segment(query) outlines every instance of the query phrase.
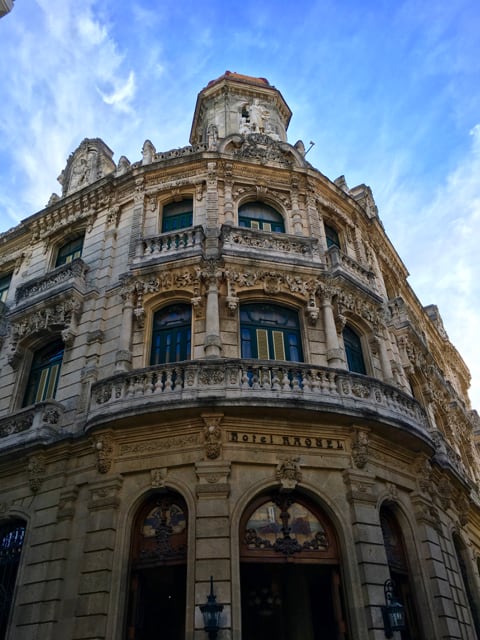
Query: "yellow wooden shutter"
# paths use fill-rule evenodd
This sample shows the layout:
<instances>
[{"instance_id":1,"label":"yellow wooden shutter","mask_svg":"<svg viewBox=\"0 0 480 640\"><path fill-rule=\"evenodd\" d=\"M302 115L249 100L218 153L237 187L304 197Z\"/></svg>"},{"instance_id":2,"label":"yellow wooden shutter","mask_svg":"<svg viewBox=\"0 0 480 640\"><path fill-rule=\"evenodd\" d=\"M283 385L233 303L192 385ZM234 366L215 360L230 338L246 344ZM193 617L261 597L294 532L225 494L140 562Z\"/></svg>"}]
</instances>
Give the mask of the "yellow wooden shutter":
<instances>
[{"instance_id":1,"label":"yellow wooden shutter","mask_svg":"<svg viewBox=\"0 0 480 640\"><path fill-rule=\"evenodd\" d=\"M272 331L273 338L274 352L274 356L275 360L285 360L285 353L284 340L283 333L279 331Z\"/></svg>"},{"instance_id":2,"label":"yellow wooden shutter","mask_svg":"<svg viewBox=\"0 0 480 640\"><path fill-rule=\"evenodd\" d=\"M267 331L263 329L257 329L256 332L257 337L257 341L258 359L269 359L270 355L269 354L268 342Z\"/></svg>"}]
</instances>

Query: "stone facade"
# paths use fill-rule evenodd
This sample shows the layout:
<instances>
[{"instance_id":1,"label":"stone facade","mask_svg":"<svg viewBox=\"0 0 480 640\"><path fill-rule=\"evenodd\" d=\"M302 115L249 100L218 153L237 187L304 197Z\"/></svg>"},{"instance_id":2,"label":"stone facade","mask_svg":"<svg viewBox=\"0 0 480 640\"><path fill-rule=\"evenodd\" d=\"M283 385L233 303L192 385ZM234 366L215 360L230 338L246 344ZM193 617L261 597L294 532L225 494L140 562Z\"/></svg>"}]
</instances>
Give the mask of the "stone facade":
<instances>
[{"instance_id":1,"label":"stone facade","mask_svg":"<svg viewBox=\"0 0 480 640\"><path fill-rule=\"evenodd\" d=\"M62 196L53 194L47 207L0 237L0 277L10 282L0 309L0 526L19 525L25 533L3 636L9 640L60 639L135 640L152 637L206 639L200 607L206 601L212 575L217 601L223 605L218 639L253 640L257 638L380 640L384 637L384 583L392 577L407 612L408 629L402 639L479 638L480 469L474 434L480 423L468 400L469 372L445 333L437 307L422 307L407 282L407 271L384 232L370 188L362 185L349 189L343 177L332 182L306 162L304 143L288 144L286 132L291 113L279 91L265 80L227 72L199 93L189 146L160 153L146 140L140 162L112 161L112 152L101 139L84 139L61 174ZM171 305L188 311L191 324L185 358L157 358L153 336L173 335L157 326L158 313ZM53 388L26 405L33 374L41 350L53 343L61 345L61 368ZM186 225L165 225L169 204L191 202L192 218ZM349 334L357 337L364 370L349 361ZM173 604L155 616L155 593L161 601L167 594ZM81 248L62 263L58 256L75 241ZM271 526L256 525L263 504ZM241 319L253 308L257 328ZM277 316L265 325L257 310ZM259 341L249 352L247 333Z\"/></svg>"}]
</instances>

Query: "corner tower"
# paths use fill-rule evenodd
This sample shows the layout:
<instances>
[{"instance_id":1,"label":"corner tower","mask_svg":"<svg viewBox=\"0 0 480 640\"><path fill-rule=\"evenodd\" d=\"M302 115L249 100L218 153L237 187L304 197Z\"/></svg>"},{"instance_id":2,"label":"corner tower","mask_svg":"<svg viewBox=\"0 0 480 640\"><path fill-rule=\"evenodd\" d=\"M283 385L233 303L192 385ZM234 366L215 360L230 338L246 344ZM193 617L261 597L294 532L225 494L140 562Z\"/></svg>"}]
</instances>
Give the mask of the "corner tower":
<instances>
[{"instance_id":1,"label":"corner tower","mask_svg":"<svg viewBox=\"0 0 480 640\"><path fill-rule=\"evenodd\" d=\"M287 142L287 130L292 113L281 93L264 78L258 78L227 71L221 76L211 82L198 94L190 137L191 144L207 142L211 137L224 138L233 134L243 134L258 133L265 134L278 141Z\"/></svg>"}]
</instances>

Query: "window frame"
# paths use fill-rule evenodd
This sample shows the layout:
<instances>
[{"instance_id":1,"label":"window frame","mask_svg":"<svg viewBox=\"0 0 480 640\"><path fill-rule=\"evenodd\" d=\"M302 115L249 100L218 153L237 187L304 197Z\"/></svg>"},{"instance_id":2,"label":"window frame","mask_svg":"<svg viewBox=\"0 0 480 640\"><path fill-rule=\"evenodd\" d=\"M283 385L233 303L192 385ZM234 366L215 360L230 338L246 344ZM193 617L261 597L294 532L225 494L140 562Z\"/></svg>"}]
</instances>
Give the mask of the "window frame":
<instances>
[{"instance_id":1,"label":"window frame","mask_svg":"<svg viewBox=\"0 0 480 640\"><path fill-rule=\"evenodd\" d=\"M2 274L0 274L0 302L5 304L7 300L12 280L13 276L13 272L5 272Z\"/></svg>"},{"instance_id":2,"label":"window frame","mask_svg":"<svg viewBox=\"0 0 480 640\"><path fill-rule=\"evenodd\" d=\"M62 367L65 350L65 345L61 339L57 338L35 349L32 354L22 400L22 407L26 407L31 406L37 403L55 399L61 374ZM52 354L44 364L40 362L43 355L47 355L50 350ZM39 394L40 388L43 391Z\"/></svg>"},{"instance_id":3,"label":"window frame","mask_svg":"<svg viewBox=\"0 0 480 640\"><path fill-rule=\"evenodd\" d=\"M365 352L361 335L351 325L346 324L342 331L342 337L347 367L349 372L364 375L368 375L367 364L367 360L365 356ZM356 345L352 344L352 340L345 340L345 334L346 332L351 334L351 337L354 338ZM361 366L357 366L354 362L360 362Z\"/></svg>"},{"instance_id":4,"label":"window frame","mask_svg":"<svg viewBox=\"0 0 480 640\"><path fill-rule=\"evenodd\" d=\"M342 250L341 249L340 235L337 228L327 223L324 223L324 227L325 235L327 250L329 250L335 246L338 250Z\"/></svg>"},{"instance_id":5,"label":"window frame","mask_svg":"<svg viewBox=\"0 0 480 640\"><path fill-rule=\"evenodd\" d=\"M239 325L240 332L239 341L241 359L270 360L281 362L289 362L304 363L304 353L302 339L302 330L298 310L268 301L243 302L240 306ZM273 327L275 323L273 319L263 323L242 319L242 314L261 312L263 307L265 312L284 313L286 323L293 319L295 326L281 326ZM298 355L298 359L294 357L295 350Z\"/></svg>"},{"instance_id":6,"label":"window frame","mask_svg":"<svg viewBox=\"0 0 480 640\"><path fill-rule=\"evenodd\" d=\"M194 209L194 201L193 197L185 197L178 201L167 202L162 206L161 221L161 233L170 233L193 227ZM183 211L179 211L175 214L175 209L186 209ZM173 212L169 213L169 208Z\"/></svg>"},{"instance_id":7,"label":"window frame","mask_svg":"<svg viewBox=\"0 0 480 640\"><path fill-rule=\"evenodd\" d=\"M4 611L3 620L0 612L0 637L3 637L7 630L14 606L15 600L15 593L17 585L19 571L22 560L23 549L25 545L25 539L27 532L27 523L21 518L16 518L0 522L0 569L1 563L2 550L7 548L4 542L9 535L17 531L22 531L20 543L16 545L15 566L11 572L11 576L6 589L4 584L0 584L9 600L8 607ZM8 561L11 564L12 553L7 551ZM7 572L0 571L2 578L8 577Z\"/></svg>"},{"instance_id":8,"label":"window frame","mask_svg":"<svg viewBox=\"0 0 480 640\"><path fill-rule=\"evenodd\" d=\"M54 268L56 268L69 264L74 260L82 257L84 246L84 234L78 234L58 245L55 254L55 259Z\"/></svg>"},{"instance_id":9,"label":"window frame","mask_svg":"<svg viewBox=\"0 0 480 640\"><path fill-rule=\"evenodd\" d=\"M191 304L184 301L178 301L163 306L155 310L152 317L151 337L149 355L149 366L162 365L175 365L176 363L188 361L192 359L192 341L193 333L192 326L193 316ZM162 314L167 314L168 310L174 310L182 307L184 312L188 312L189 319L175 324L174 320L170 321L171 328L155 328L156 320ZM185 358L177 358L170 360L165 357L161 357L162 352L165 347L169 349L173 348L177 350L180 349L180 355L185 355ZM174 338L174 342L170 342L169 331L176 330L177 334Z\"/></svg>"},{"instance_id":10,"label":"window frame","mask_svg":"<svg viewBox=\"0 0 480 640\"><path fill-rule=\"evenodd\" d=\"M281 212L276 209L272 206L262 201L248 201L238 206L238 226L255 230L259 230L276 233L286 233L285 219ZM242 215L242 210L246 210L250 207L252 215ZM262 208L265 215L262 216Z\"/></svg>"}]
</instances>

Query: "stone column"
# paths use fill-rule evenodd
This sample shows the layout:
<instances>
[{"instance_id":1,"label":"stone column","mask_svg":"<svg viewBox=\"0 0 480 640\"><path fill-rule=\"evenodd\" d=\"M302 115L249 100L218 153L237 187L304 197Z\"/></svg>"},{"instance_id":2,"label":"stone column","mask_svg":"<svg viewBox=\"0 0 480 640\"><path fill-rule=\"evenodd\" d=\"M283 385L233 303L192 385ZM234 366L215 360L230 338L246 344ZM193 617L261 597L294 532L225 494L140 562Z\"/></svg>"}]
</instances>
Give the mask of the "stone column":
<instances>
[{"instance_id":1,"label":"stone column","mask_svg":"<svg viewBox=\"0 0 480 640\"><path fill-rule=\"evenodd\" d=\"M229 507L228 498L230 491L229 477L230 473L230 463L220 460L208 460L196 462L196 470L198 481L196 488L197 500L195 590L195 640L205 640L204 624L199 605L206 603L210 587L210 575L214 580L214 590L218 603L224 606L221 616L219 637L223 640L232 640L231 601L231 564Z\"/></svg>"},{"instance_id":2,"label":"stone column","mask_svg":"<svg viewBox=\"0 0 480 640\"><path fill-rule=\"evenodd\" d=\"M390 576L378 511L376 507L378 498L375 488L375 476L363 470L347 469L344 473L344 480L347 490L347 498L350 504L350 511L357 562L360 573L367 625L370 640L385 640L384 626L381 607L385 604L384 591L384 583Z\"/></svg>"},{"instance_id":3,"label":"stone column","mask_svg":"<svg viewBox=\"0 0 480 640\"><path fill-rule=\"evenodd\" d=\"M380 330L375 334L375 339L378 349L379 357L383 375L384 381L392 385L394 382L392 369L386 346L386 340L385 336L384 331Z\"/></svg>"},{"instance_id":4,"label":"stone column","mask_svg":"<svg viewBox=\"0 0 480 640\"><path fill-rule=\"evenodd\" d=\"M131 345L133 322L133 311L134 307L133 300L133 295L131 292L127 292L122 296L123 300L122 319L119 340L119 349L117 350L115 362L115 372L122 372L130 370L132 358L131 349Z\"/></svg>"},{"instance_id":5,"label":"stone column","mask_svg":"<svg viewBox=\"0 0 480 640\"><path fill-rule=\"evenodd\" d=\"M329 366L335 368L345 368L345 364L343 358L343 353L339 343L338 337L332 305L331 297L328 291L323 291L321 300L324 327L326 343L327 361Z\"/></svg>"},{"instance_id":6,"label":"stone column","mask_svg":"<svg viewBox=\"0 0 480 640\"><path fill-rule=\"evenodd\" d=\"M112 615L112 609L110 605L110 595L112 587L113 556L116 542L117 512L120 501L118 494L122 484L122 476L112 475L90 485L90 499L88 505L89 512L86 526L84 547L81 562L79 588L75 606L75 626L72 640L85 640L89 639L102 640L106 638L108 618Z\"/></svg>"},{"instance_id":7,"label":"stone column","mask_svg":"<svg viewBox=\"0 0 480 640\"><path fill-rule=\"evenodd\" d=\"M220 357L221 353L220 324L219 319L219 307L218 298L219 294L218 287L218 281L222 274L216 260L212 260L207 263L206 268L202 274L207 285L206 317L205 336L205 342L204 347L207 358L216 358Z\"/></svg>"}]
</instances>

